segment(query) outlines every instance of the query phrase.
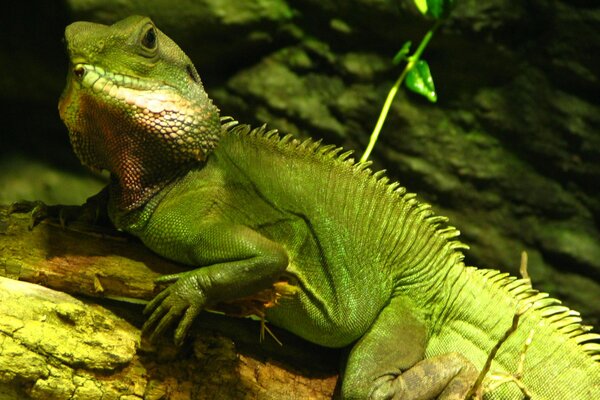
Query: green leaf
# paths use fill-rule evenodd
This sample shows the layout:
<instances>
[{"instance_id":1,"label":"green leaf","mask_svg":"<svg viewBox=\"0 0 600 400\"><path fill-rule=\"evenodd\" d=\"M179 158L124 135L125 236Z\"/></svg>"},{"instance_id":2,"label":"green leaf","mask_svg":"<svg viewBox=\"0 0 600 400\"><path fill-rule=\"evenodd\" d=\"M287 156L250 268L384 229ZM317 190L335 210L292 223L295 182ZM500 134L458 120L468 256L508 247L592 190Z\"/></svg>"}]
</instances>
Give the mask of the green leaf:
<instances>
[{"instance_id":1,"label":"green leaf","mask_svg":"<svg viewBox=\"0 0 600 400\"><path fill-rule=\"evenodd\" d=\"M426 14L436 19L439 19L447 17L453 8L456 0L426 0L427 5L426 6ZM419 8L424 15L425 13Z\"/></svg>"},{"instance_id":2,"label":"green leaf","mask_svg":"<svg viewBox=\"0 0 600 400\"><path fill-rule=\"evenodd\" d=\"M409 53L412 42L408 41L403 44L403 45L401 49L397 52L392 61L394 65L398 65L401 62L406 59Z\"/></svg>"},{"instance_id":3,"label":"green leaf","mask_svg":"<svg viewBox=\"0 0 600 400\"><path fill-rule=\"evenodd\" d=\"M405 83L407 88L412 91L426 97L430 102L437 102L437 96L429 67L427 62L423 60L418 60L413 67L407 74Z\"/></svg>"},{"instance_id":4,"label":"green leaf","mask_svg":"<svg viewBox=\"0 0 600 400\"><path fill-rule=\"evenodd\" d=\"M414 0L414 2L417 7L422 14L425 15L427 14L428 6L428 1L426 0Z\"/></svg>"}]
</instances>

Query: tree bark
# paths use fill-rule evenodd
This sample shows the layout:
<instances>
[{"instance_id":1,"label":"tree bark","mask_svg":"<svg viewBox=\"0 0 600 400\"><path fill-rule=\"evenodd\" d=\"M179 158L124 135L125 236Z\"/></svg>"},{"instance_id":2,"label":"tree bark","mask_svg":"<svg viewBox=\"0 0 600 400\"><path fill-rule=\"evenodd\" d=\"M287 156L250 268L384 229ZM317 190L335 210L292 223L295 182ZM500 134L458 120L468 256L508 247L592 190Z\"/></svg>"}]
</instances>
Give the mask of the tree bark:
<instances>
[{"instance_id":1,"label":"tree bark","mask_svg":"<svg viewBox=\"0 0 600 400\"><path fill-rule=\"evenodd\" d=\"M28 230L29 216L21 214L8 215L6 207L0 207L0 336L0 399L23 399L122 399L323 399L332 397L337 378L335 370L340 353L309 344L284 331L272 328L282 347L269 336L261 343L259 339L260 323L203 312L194 327L192 338L181 348L174 347L168 338L153 346L140 337L140 327L143 322L142 307L134 302L144 303L160 290L153 281L162 274L180 272L185 268L154 255L136 240L116 232L69 229L43 222L32 230Z\"/></svg>"}]
</instances>

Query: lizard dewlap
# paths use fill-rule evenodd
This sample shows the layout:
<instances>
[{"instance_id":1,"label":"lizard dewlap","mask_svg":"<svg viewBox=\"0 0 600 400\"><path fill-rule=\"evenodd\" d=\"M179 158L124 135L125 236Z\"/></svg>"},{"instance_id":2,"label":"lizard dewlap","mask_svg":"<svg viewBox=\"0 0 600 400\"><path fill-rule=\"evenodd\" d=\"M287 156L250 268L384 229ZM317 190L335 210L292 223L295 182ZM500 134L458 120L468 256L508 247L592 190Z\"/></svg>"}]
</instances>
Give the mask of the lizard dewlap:
<instances>
[{"instance_id":1,"label":"lizard dewlap","mask_svg":"<svg viewBox=\"0 0 600 400\"><path fill-rule=\"evenodd\" d=\"M173 327L176 342L181 344L201 309L258 293L284 280L293 289L265 311L267 320L313 342L330 347L351 346L339 395L344 399L463 399L473 386L488 357L512 323L516 311L522 313L516 329L499 348L483 385L484 399L600 399L600 336L581 324L578 314L532 288L528 282L496 271L465 267L457 230L397 184L392 184L380 173L372 173L367 163L356 163L338 148L308 140L301 142L261 128L255 129L222 119L205 92L196 71L185 53L146 17L133 16L109 26L84 22L70 24L65 33L70 64L66 87L59 104L60 115L67 126L75 152L86 166L111 171L108 211L115 226L140 238L150 249L163 256L190 266L189 272L162 278L171 284L146 307L148 319L143 330L154 338Z\"/></svg>"},{"instance_id":2,"label":"lizard dewlap","mask_svg":"<svg viewBox=\"0 0 600 400\"><path fill-rule=\"evenodd\" d=\"M95 169L107 169L128 182L126 186L132 189L133 182L139 182L139 186L123 193L123 204L132 209L141 204L158 191L162 184L193 163L203 160L216 144L220 131L218 111L204 91L192 63L172 41L147 20L139 26L125 20L110 27L84 22L72 24L66 30L67 48L71 61L66 87L59 103L60 115L69 129L71 142L76 153L83 163ZM99 126L103 127L104 136L93 134ZM114 160L128 160L127 166ZM165 171L171 171L171 176L165 177ZM131 42L133 31L136 40Z\"/></svg>"}]
</instances>

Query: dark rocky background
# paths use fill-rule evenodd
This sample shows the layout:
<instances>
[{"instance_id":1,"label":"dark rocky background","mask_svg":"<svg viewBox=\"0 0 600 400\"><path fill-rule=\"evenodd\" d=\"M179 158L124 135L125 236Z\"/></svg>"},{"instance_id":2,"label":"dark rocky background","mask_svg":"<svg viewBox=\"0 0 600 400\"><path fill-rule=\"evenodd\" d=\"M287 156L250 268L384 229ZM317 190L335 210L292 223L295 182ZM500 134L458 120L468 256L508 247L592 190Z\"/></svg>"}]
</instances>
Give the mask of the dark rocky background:
<instances>
[{"instance_id":1,"label":"dark rocky background","mask_svg":"<svg viewBox=\"0 0 600 400\"><path fill-rule=\"evenodd\" d=\"M535 285L581 311L587 323L600 323L600 4L590 0L555 1L551 0L458 0L455 12L433 39L424 56L430 65L440 100L435 104L406 91L400 92L372 156L376 169L386 168L390 176L421 196L463 232L462 240L471 245L467 263L517 272L521 250L529 253L529 271ZM190 55L222 113L253 124L268 122L272 127L301 136L314 136L362 153L386 95L400 71L390 60L406 39L418 43L432 22L422 18L410 0L292 0L198 1L75 0L63 2L12 2L0 16L0 204L26 197L54 203L78 203L99 189L103 178L89 175L74 157L56 108L68 66L60 38L67 23L82 19L108 23L134 13L148 15Z\"/></svg>"}]
</instances>

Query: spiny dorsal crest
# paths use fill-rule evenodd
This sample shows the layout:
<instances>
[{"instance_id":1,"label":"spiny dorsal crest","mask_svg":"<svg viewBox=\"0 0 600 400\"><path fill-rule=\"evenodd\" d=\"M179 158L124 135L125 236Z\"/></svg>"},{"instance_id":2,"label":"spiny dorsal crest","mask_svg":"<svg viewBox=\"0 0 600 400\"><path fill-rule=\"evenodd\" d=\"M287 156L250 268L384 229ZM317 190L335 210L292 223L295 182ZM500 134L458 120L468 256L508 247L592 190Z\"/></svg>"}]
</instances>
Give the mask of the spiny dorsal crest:
<instances>
[{"instance_id":1,"label":"spiny dorsal crest","mask_svg":"<svg viewBox=\"0 0 600 400\"><path fill-rule=\"evenodd\" d=\"M430 205L416 200L416 193L407 193L406 189L397 182L391 183L384 170L373 172L370 168L372 161L358 162L352 157L354 151L331 145L322 145L320 140L309 139L300 140L289 134L281 137L276 130L267 130L266 125L252 129L249 125L241 124L229 117L222 117L223 129L228 133L242 136L246 136L264 141L266 145L297 155L301 155L307 158L312 158L322 163L330 163L334 165L342 165L350 170L357 178L365 181L370 185L382 189L386 195L393 196L404 204L409 209L415 210L423 221L431 226L440 237L448 241L448 245L451 250L457 251L468 249L467 245L455 239L461 234L455 227L445 225L449 221L446 217L434 215ZM462 259L462 253L459 258Z\"/></svg>"},{"instance_id":2,"label":"spiny dorsal crest","mask_svg":"<svg viewBox=\"0 0 600 400\"><path fill-rule=\"evenodd\" d=\"M529 279L519 279L506 273L495 270L480 270L479 273L486 278L488 285L495 290L504 290L514 297L519 303L519 307L528 307L527 312L536 312L552 327L559 333L578 344L584 352L588 354L594 361L600 362L600 334L593 333L591 326L581 324L582 320L579 313L561 304L560 300L550 297L547 293L541 292L533 288Z\"/></svg>"}]
</instances>

